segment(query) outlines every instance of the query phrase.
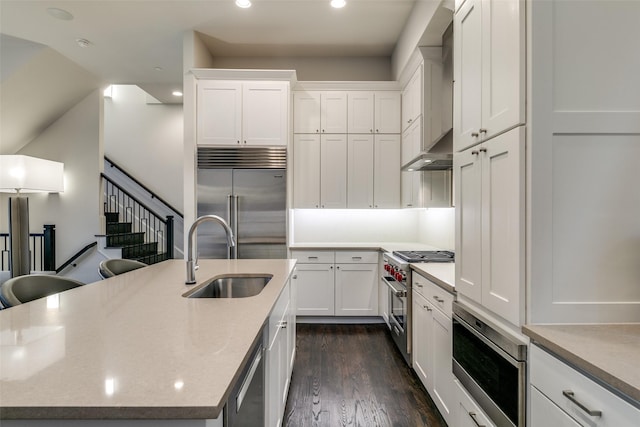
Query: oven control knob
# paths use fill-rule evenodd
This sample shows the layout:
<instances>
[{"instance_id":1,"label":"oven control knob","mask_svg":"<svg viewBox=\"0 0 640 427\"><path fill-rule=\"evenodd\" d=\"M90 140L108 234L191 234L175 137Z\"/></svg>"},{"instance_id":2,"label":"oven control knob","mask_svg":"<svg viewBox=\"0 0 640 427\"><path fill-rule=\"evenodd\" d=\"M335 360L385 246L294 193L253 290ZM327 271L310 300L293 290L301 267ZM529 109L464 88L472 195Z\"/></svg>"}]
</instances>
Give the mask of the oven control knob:
<instances>
[{"instance_id":1,"label":"oven control knob","mask_svg":"<svg viewBox=\"0 0 640 427\"><path fill-rule=\"evenodd\" d=\"M403 278L403 277L402 273L398 272L396 272L395 275L396 280L400 282L402 282Z\"/></svg>"},{"instance_id":2,"label":"oven control knob","mask_svg":"<svg viewBox=\"0 0 640 427\"><path fill-rule=\"evenodd\" d=\"M389 272L391 268L389 264L385 264L384 267L385 271Z\"/></svg>"}]
</instances>

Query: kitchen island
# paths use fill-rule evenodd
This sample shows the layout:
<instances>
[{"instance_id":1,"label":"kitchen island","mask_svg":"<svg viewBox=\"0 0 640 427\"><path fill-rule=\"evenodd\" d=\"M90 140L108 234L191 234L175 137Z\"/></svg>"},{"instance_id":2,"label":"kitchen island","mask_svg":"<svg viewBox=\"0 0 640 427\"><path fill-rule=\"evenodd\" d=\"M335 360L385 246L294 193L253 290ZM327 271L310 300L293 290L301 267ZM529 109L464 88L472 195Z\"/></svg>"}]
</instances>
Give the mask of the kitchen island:
<instances>
[{"instance_id":1,"label":"kitchen island","mask_svg":"<svg viewBox=\"0 0 640 427\"><path fill-rule=\"evenodd\" d=\"M165 262L71 290L61 294L0 311L0 419L6 420L95 420L94 425L102 425L100 420L171 420L170 425L217 425L204 421L219 419L230 392L247 361L252 346L261 335L263 327L295 267L295 260L201 260L196 276L197 285L185 285L185 261L170 260ZM273 277L260 294L246 298L186 298L181 296L214 276L268 273ZM202 420L198 424L187 421Z\"/></svg>"}]
</instances>

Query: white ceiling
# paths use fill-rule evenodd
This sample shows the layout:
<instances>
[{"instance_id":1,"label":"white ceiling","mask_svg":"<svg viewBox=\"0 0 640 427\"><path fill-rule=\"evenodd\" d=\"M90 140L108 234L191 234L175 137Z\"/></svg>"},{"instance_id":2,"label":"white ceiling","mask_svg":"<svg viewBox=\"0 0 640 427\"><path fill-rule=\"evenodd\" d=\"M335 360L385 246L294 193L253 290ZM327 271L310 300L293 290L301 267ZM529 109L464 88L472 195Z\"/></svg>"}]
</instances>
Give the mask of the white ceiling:
<instances>
[{"instance_id":1,"label":"white ceiling","mask_svg":"<svg viewBox=\"0 0 640 427\"><path fill-rule=\"evenodd\" d=\"M48 46L52 48L106 82L122 84L182 85L182 45L184 32L194 30L202 34L206 44L213 56L390 56L416 0L349 0L345 9L334 9L329 6L329 0L254 0L251 9L239 9L232 0L141 0L133 1L111 0L45 0L1 0L0 26L2 33ZM47 13L47 8L61 8L71 13L75 19L67 21L56 19ZM80 48L75 40L80 38L88 40L92 43L88 48Z\"/></svg>"},{"instance_id":2,"label":"white ceiling","mask_svg":"<svg viewBox=\"0 0 640 427\"><path fill-rule=\"evenodd\" d=\"M391 57L404 29L411 20L414 7L439 4L450 0L348 0L345 9L332 9L328 0L254 0L251 9L239 9L232 0L0 0L0 53L2 57L2 92L8 93L9 81L20 80L22 87L12 89L19 96L26 98L27 81L19 77L27 66L39 69L44 92L48 78L49 86L68 87L76 81L78 89L56 108L54 98L63 96L60 91L50 90L52 96L46 99L45 93L32 93L33 99L24 99L23 104L39 103L42 113L38 123L21 125L25 129L2 130L0 153L13 152L29 141L24 138L45 127L66 111L61 107L77 100L80 83L76 76L83 69L82 83L106 86L110 84L137 84L162 102L176 102L170 91L182 88L183 62L182 51L184 34L195 30L214 57ZM47 12L47 8L60 8L72 14L73 20L58 20ZM8 118L7 111L14 110L15 100L2 97L2 118ZM43 57L49 57L58 55L55 68L42 65ZM12 37L41 45L48 49L41 49L36 45L7 43ZM444 27L435 26L434 39L438 44ZM83 48L77 44L76 39L87 39L91 45ZM3 127L19 125L4 120ZM423 37L421 45L431 43Z\"/></svg>"}]
</instances>

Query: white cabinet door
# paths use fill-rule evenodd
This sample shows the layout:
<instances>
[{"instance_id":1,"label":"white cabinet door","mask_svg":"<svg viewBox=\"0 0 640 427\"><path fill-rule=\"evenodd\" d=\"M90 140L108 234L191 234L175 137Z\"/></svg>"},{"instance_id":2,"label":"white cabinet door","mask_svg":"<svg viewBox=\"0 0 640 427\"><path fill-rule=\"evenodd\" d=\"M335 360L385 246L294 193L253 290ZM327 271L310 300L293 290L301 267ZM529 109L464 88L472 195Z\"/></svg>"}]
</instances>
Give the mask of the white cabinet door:
<instances>
[{"instance_id":1,"label":"white cabinet door","mask_svg":"<svg viewBox=\"0 0 640 427\"><path fill-rule=\"evenodd\" d=\"M422 84L423 78L422 63L414 73L404 89L402 95L402 127L403 131L413 123L422 113Z\"/></svg>"},{"instance_id":2,"label":"white cabinet door","mask_svg":"<svg viewBox=\"0 0 640 427\"><path fill-rule=\"evenodd\" d=\"M481 89L482 81L480 72L482 64L482 0L466 0L454 16L454 112L453 116L454 126L454 151L460 151L480 141L479 129L481 128Z\"/></svg>"},{"instance_id":3,"label":"white cabinet door","mask_svg":"<svg viewBox=\"0 0 640 427\"><path fill-rule=\"evenodd\" d=\"M401 185L402 199L401 203L403 208L418 208L422 206L421 195L421 188L422 172L416 171L411 172L401 172Z\"/></svg>"},{"instance_id":4,"label":"white cabinet door","mask_svg":"<svg viewBox=\"0 0 640 427\"><path fill-rule=\"evenodd\" d=\"M452 191L451 186L451 171L423 171L422 196L422 206L426 208L433 207L451 207L451 202Z\"/></svg>"},{"instance_id":5,"label":"white cabinet door","mask_svg":"<svg viewBox=\"0 0 640 427\"><path fill-rule=\"evenodd\" d=\"M296 267L298 279L297 280L297 315L320 316L331 316L335 314L334 303L334 268L333 264L298 264Z\"/></svg>"},{"instance_id":6,"label":"white cabinet door","mask_svg":"<svg viewBox=\"0 0 640 427\"><path fill-rule=\"evenodd\" d=\"M374 316L378 314L377 264L337 264L335 275L335 315L340 316Z\"/></svg>"},{"instance_id":7,"label":"white cabinet door","mask_svg":"<svg viewBox=\"0 0 640 427\"><path fill-rule=\"evenodd\" d=\"M468 394L459 381L454 380L454 385L457 404L454 413L455 422L450 425L457 427L476 427L480 426L489 427L496 427ZM465 0L468 2L472 0Z\"/></svg>"},{"instance_id":8,"label":"white cabinet door","mask_svg":"<svg viewBox=\"0 0 640 427\"><path fill-rule=\"evenodd\" d=\"M524 128L519 127L483 143L479 151L482 165L482 250L477 255L482 257L482 305L516 325L520 325L524 318L524 292L525 252L524 248L525 236Z\"/></svg>"},{"instance_id":9,"label":"white cabinet door","mask_svg":"<svg viewBox=\"0 0 640 427\"><path fill-rule=\"evenodd\" d=\"M366 208L373 208L374 202L374 135L361 134L363 135L348 135L348 151L347 155L348 161L347 171L348 171L347 181L348 185L347 194L347 207L359 209Z\"/></svg>"},{"instance_id":10,"label":"white cabinet door","mask_svg":"<svg viewBox=\"0 0 640 427\"><path fill-rule=\"evenodd\" d=\"M431 388L429 391L434 402L445 420L449 425L453 425L454 393L454 377L452 371L452 348L453 344L452 335L452 320L437 309L432 310L432 328L431 337L432 341L431 348L432 355Z\"/></svg>"},{"instance_id":11,"label":"white cabinet door","mask_svg":"<svg viewBox=\"0 0 640 427\"><path fill-rule=\"evenodd\" d=\"M430 391L432 384L432 360L431 349L433 340L432 335L433 325L433 308L422 295L414 290L412 306L413 310L412 329L412 358L413 368L427 390Z\"/></svg>"},{"instance_id":12,"label":"white cabinet door","mask_svg":"<svg viewBox=\"0 0 640 427\"><path fill-rule=\"evenodd\" d=\"M320 207L333 209L346 208L347 204L347 140L346 135L336 134L334 135L321 135L320 146Z\"/></svg>"},{"instance_id":13,"label":"white cabinet door","mask_svg":"<svg viewBox=\"0 0 640 427\"><path fill-rule=\"evenodd\" d=\"M354 91L347 93L348 105L348 110L347 114L348 122L348 133L365 134L371 134L374 130L374 93L365 91Z\"/></svg>"},{"instance_id":14,"label":"white cabinet door","mask_svg":"<svg viewBox=\"0 0 640 427\"><path fill-rule=\"evenodd\" d=\"M403 166L420 154L422 150L422 125L421 120L417 119L402 135L402 162L401 166Z\"/></svg>"},{"instance_id":15,"label":"white cabinet door","mask_svg":"<svg viewBox=\"0 0 640 427\"><path fill-rule=\"evenodd\" d=\"M294 110L294 133L320 133L320 92L306 92L296 91L293 96Z\"/></svg>"},{"instance_id":16,"label":"white cabinet door","mask_svg":"<svg viewBox=\"0 0 640 427\"><path fill-rule=\"evenodd\" d=\"M374 115L375 133L390 134L397 134L401 133L401 95L399 92L387 91L379 91L374 93Z\"/></svg>"},{"instance_id":17,"label":"white cabinet door","mask_svg":"<svg viewBox=\"0 0 640 427\"><path fill-rule=\"evenodd\" d=\"M401 184L400 179L400 166L401 146L400 135L375 135L374 142L374 152L373 199L375 208L399 208L400 204Z\"/></svg>"},{"instance_id":18,"label":"white cabinet door","mask_svg":"<svg viewBox=\"0 0 640 427\"><path fill-rule=\"evenodd\" d=\"M293 204L295 208L320 208L320 178L321 174L320 165L320 154L321 150L320 135L304 134L294 134L293 153L293 166L294 172L293 187Z\"/></svg>"},{"instance_id":19,"label":"white cabinet door","mask_svg":"<svg viewBox=\"0 0 640 427\"><path fill-rule=\"evenodd\" d=\"M328 91L326 92L321 92L320 113L320 121L321 133L339 134L343 134L347 133L347 97L346 92L338 91Z\"/></svg>"},{"instance_id":20,"label":"white cabinet door","mask_svg":"<svg viewBox=\"0 0 640 427\"><path fill-rule=\"evenodd\" d=\"M455 153L453 163L455 178L455 239L455 250L456 256L455 271L456 291L481 304L482 256L482 218L481 214L482 202L482 169L478 150L469 149L460 153ZM467 0L466 4L471 0Z\"/></svg>"},{"instance_id":21,"label":"white cabinet door","mask_svg":"<svg viewBox=\"0 0 640 427\"><path fill-rule=\"evenodd\" d=\"M243 144L252 145L287 145L289 131L288 127L289 107L288 101L289 97L288 83L272 82L265 83L259 82L243 83L243 108L242 123L243 127L242 136Z\"/></svg>"},{"instance_id":22,"label":"white cabinet door","mask_svg":"<svg viewBox=\"0 0 640 427\"><path fill-rule=\"evenodd\" d=\"M454 17L454 82L454 151L460 151L477 143L490 138L525 122L525 29L524 2L519 0L470 0L464 2Z\"/></svg>"},{"instance_id":23,"label":"white cabinet door","mask_svg":"<svg viewBox=\"0 0 640 427\"><path fill-rule=\"evenodd\" d=\"M545 396L536 388L532 386L528 389L530 390L531 412L531 427L581 427L581 426Z\"/></svg>"},{"instance_id":24,"label":"white cabinet door","mask_svg":"<svg viewBox=\"0 0 640 427\"><path fill-rule=\"evenodd\" d=\"M481 122L480 137L486 139L517 125L525 123L525 2L520 0L483 0L482 5L482 87Z\"/></svg>"},{"instance_id":25,"label":"white cabinet door","mask_svg":"<svg viewBox=\"0 0 640 427\"><path fill-rule=\"evenodd\" d=\"M284 349L282 345L284 333L279 327L274 338L266 353L266 367L267 393L265 402L267 415L268 425L276 426L280 426L282 422L282 414L280 410L280 392L282 385L281 359L285 356L283 352Z\"/></svg>"},{"instance_id":26,"label":"white cabinet door","mask_svg":"<svg viewBox=\"0 0 640 427\"><path fill-rule=\"evenodd\" d=\"M424 140L421 145L426 149L431 148L436 140L440 137L443 131L442 126L442 102L443 104L442 91L443 67L440 61L425 60L423 64L424 82L426 89L423 95L423 100L422 123L424 127L423 134Z\"/></svg>"},{"instance_id":27,"label":"white cabinet door","mask_svg":"<svg viewBox=\"0 0 640 427\"><path fill-rule=\"evenodd\" d=\"M202 80L197 82L197 143L204 145L239 145L242 138L242 84L238 82L207 80Z\"/></svg>"}]
</instances>

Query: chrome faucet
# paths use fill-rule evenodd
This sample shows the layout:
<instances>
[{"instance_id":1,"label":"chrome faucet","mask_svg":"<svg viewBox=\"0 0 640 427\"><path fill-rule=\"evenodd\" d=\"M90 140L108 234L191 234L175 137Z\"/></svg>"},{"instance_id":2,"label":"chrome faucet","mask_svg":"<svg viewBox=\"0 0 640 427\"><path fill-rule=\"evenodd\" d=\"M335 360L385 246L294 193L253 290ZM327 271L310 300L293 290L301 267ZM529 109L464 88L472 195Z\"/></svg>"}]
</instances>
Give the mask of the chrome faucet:
<instances>
[{"instance_id":1,"label":"chrome faucet","mask_svg":"<svg viewBox=\"0 0 640 427\"><path fill-rule=\"evenodd\" d=\"M227 239L227 243L229 247L235 246L235 243L233 233L227 222L221 217L214 215L203 215L205 216L198 217L191 226L188 232L187 263L187 275L185 283L188 284L196 284L195 275L195 271L197 268L196 261L193 260L193 240L196 228L202 223L209 221L219 223L225 231Z\"/></svg>"}]
</instances>

